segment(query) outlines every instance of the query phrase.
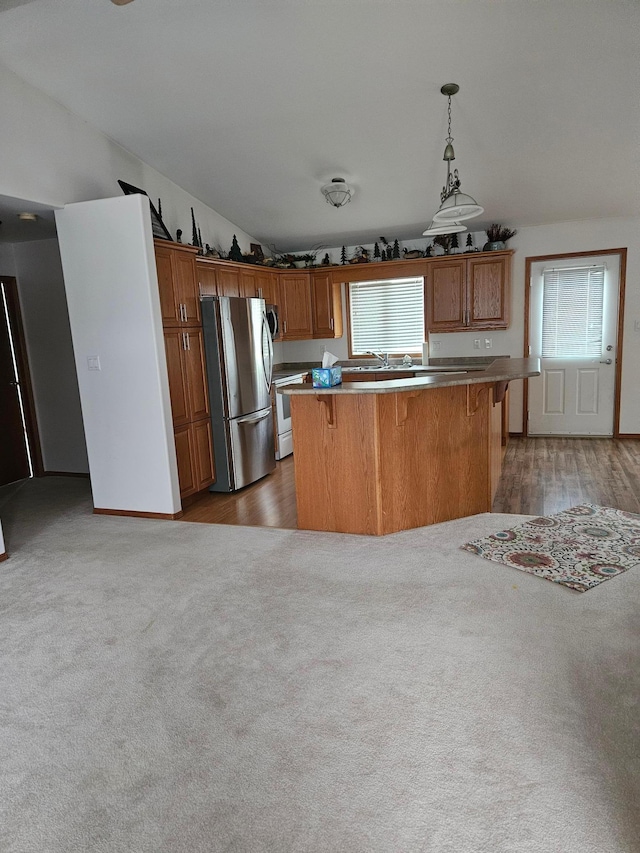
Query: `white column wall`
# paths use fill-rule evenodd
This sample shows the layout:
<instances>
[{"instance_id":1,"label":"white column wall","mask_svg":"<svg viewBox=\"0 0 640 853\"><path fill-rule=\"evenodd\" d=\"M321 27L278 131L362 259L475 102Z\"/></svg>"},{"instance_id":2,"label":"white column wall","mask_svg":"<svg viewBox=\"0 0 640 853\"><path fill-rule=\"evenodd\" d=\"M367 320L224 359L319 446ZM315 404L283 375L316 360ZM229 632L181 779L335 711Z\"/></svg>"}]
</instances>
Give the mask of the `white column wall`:
<instances>
[{"instance_id":1,"label":"white column wall","mask_svg":"<svg viewBox=\"0 0 640 853\"><path fill-rule=\"evenodd\" d=\"M101 509L160 514L176 514L181 508L158 286L148 203L144 196L135 195L69 205L56 215L86 439L94 505Z\"/></svg>"}]
</instances>

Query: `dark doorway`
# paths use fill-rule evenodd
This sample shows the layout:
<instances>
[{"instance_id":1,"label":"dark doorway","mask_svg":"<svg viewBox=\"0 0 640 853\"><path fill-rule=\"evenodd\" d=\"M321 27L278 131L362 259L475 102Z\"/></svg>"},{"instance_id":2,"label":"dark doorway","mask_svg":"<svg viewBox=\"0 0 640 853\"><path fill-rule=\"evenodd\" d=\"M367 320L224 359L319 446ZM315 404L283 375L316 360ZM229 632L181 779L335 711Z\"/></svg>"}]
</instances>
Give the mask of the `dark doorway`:
<instances>
[{"instance_id":1,"label":"dark doorway","mask_svg":"<svg viewBox=\"0 0 640 853\"><path fill-rule=\"evenodd\" d=\"M15 278L1 277L0 283L0 486L33 476L41 476L43 471L27 357Z\"/></svg>"}]
</instances>

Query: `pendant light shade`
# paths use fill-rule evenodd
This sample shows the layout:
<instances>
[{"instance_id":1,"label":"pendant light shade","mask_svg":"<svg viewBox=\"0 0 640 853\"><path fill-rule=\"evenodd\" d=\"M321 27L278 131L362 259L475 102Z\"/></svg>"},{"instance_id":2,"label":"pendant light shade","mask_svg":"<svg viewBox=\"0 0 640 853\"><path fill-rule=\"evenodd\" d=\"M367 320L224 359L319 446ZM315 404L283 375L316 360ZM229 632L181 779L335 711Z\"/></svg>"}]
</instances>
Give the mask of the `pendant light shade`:
<instances>
[{"instance_id":1,"label":"pendant light shade","mask_svg":"<svg viewBox=\"0 0 640 853\"><path fill-rule=\"evenodd\" d=\"M433 221L430 225L428 229L423 232L423 236L432 236L461 233L467 230L467 227L457 222L439 222Z\"/></svg>"},{"instance_id":2,"label":"pendant light shade","mask_svg":"<svg viewBox=\"0 0 640 853\"><path fill-rule=\"evenodd\" d=\"M433 218L435 222L461 221L473 218L483 213L484 209L470 196L461 192L455 191L447 196L436 213Z\"/></svg>"},{"instance_id":3,"label":"pendant light shade","mask_svg":"<svg viewBox=\"0 0 640 853\"><path fill-rule=\"evenodd\" d=\"M441 92L448 97L448 134L443 158L447 164L447 178L440 197L441 203L440 207L434 215L430 227L424 232L424 236L430 236L438 234L457 233L466 230L466 226L459 226L460 222L478 216L484 212L484 208L477 203L474 198L460 190L461 182L457 169L451 170L451 162L456 159L453 147L453 138L451 134L451 97L459 91L459 86L453 83L442 85ZM448 230L435 230L441 226Z\"/></svg>"}]
</instances>

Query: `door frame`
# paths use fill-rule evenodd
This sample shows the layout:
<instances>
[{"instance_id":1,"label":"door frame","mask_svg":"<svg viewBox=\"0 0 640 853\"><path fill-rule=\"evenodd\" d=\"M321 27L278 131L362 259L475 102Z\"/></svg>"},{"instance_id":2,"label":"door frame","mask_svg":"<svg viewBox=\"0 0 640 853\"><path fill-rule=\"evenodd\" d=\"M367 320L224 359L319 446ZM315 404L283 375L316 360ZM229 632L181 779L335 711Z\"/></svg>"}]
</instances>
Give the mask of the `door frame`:
<instances>
[{"instance_id":1,"label":"door frame","mask_svg":"<svg viewBox=\"0 0 640 853\"><path fill-rule=\"evenodd\" d=\"M22 395L26 434L30 452L33 472L34 477L41 477L45 475L40 440L37 422L35 402L28 359L26 343L19 298L16 277L0 275L0 279L4 285L10 326L13 339L18 379Z\"/></svg>"},{"instance_id":2,"label":"door frame","mask_svg":"<svg viewBox=\"0 0 640 853\"><path fill-rule=\"evenodd\" d=\"M626 247L582 252L572 252L535 256L525 258L525 291L524 314L524 356L529 358L530 336L530 308L531 274L532 266L537 263L550 261L567 260L573 258L586 258L607 255L618 255L620 264L618 302L618 313L614 386L613 438L620 438L620 399L623 340L627 248ZM529 380L525 378L523 393L523 436L528 437L528 405L529 401L528 384Z\"/></svg>"}]
</instances>

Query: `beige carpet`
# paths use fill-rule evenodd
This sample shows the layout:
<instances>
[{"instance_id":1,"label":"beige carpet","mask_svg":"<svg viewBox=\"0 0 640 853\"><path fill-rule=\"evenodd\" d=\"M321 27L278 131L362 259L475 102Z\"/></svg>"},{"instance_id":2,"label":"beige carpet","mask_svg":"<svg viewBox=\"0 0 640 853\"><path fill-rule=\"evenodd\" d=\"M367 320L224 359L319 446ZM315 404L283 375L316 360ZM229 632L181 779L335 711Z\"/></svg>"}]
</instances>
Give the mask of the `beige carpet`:
<instances>
[{"instance_id":1,"label":"beige carpet","mask_svg":"<svg viewBox=\"0 0 640 853\"><path fill-rule=\"evenodd\" d=\"M270 529L213 526L93 516L84 481L51 478L0 491L0 514L11 559L0 565L0 845L2 853L386 853L637 853L640 849L639 572L628 572L589 596L564 594L533 576L512 572L460 550L460 544L523 521L524 516L484 515L378 539Z\"/></svg>"}]
</instances>

